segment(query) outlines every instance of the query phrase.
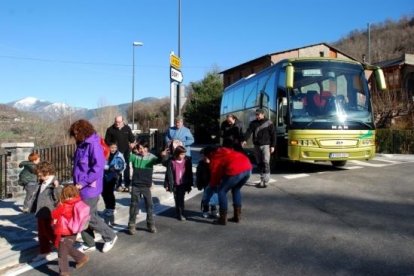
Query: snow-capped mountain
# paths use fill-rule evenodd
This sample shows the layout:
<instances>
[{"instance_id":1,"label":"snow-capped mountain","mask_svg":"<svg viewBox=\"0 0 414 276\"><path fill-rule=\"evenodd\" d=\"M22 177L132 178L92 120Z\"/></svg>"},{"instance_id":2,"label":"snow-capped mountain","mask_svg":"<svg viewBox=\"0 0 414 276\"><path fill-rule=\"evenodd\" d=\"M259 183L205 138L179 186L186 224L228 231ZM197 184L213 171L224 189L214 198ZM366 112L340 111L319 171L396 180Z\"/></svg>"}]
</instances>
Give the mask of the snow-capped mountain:
<instances>
[{"instance_id":1,"label":"snow-capped mountain","mask_svg":"<svg viewBox=\"0 0 414 276\"><path fill-rule=\"evenodd\" d=\"M79 108L75 108L68 105L64 103L53 103L48 101L40 100L36 98L32 97L27 97L22 99L8 103L7 105L11 106L19 110L29 112L33 112L42 117L51 118L55 118L58 116L63 116L68 115L73 112L79 110Z\"/></svg>"}]
</instances>

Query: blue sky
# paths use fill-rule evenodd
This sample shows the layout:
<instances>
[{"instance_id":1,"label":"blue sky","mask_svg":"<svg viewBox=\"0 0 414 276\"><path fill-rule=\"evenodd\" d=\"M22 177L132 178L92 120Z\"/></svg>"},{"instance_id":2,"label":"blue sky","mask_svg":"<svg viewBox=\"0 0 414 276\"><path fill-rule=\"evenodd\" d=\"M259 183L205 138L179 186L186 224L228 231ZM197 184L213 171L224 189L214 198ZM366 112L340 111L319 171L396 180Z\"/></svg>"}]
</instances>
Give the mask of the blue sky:
<instances>
[{"instance_id":1,"label":"blue sky","mask_svg":"<svg viewBox=\"0 0 414 276\"><path fill-rule=\"evenodd\" d=\"M0 103L6 103L29 96L54 102L63 102L73 106L90 108L131 102L132 90L132 41L144 42L144 46L135 48L135 98L154 97L168 97L170 84L169 75L169 51L178 51L178 0L121 0L117 1L101 0L2 0L0 7ZM277 0L181 0L181 48L182 70L185 85L200 80L213 68L223 70L266 54L321 42L332 43L347 35L351 31L365 29L368 23L375 24L389 19L397 20L402 16L414 16L414 5L412 0L358 0L336 1L314 0L283 1Z\"/></svg>"}]
</instances>

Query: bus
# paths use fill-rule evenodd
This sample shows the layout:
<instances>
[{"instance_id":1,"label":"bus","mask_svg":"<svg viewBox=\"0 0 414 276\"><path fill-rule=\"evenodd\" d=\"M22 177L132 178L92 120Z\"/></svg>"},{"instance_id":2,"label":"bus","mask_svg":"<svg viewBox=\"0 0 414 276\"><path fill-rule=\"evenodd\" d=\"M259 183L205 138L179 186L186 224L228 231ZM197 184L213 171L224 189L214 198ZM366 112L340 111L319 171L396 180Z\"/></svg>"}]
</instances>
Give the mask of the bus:
<instances>
[{"instance_id":1,"label":"bus","mask_svg":"<svg viewBox=\"0 0 414 276\"><path fill-rule=\"evenodd\" d=\"M248 76L225 88L222 98L220 110L220 121L224 121L227 115L234 114L241 122L245 132L250 122L255 119L255 110L260 107L266 111L266 116L274 123L277 139L276 158L297 161L329 161L335 166L344 166L348 160L369 160L375 156L375 130L371 94L366 75L374 73L375 84L380 91L385 89L385 81L383 73L380 68L350 60L331 58L318 57L316 58L295 58L283 60L255 74ZM246 151L253 150L251 139L248 140Z\"/></svg>"}]
</instances>

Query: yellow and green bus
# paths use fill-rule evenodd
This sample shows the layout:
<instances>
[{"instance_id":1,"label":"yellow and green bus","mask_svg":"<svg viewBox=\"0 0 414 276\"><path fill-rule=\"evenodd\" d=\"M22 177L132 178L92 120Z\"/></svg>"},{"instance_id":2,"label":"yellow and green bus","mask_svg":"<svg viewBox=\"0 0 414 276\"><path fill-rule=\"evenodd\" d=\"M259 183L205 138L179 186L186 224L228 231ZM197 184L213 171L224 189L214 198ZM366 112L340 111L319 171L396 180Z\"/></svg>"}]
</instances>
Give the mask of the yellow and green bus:
<instances>
[{"instance_id":1,"label":"yellow and green bus","mask_svg":"<svg viewBox=\"0 0 414 276\"><path fill-rule=\"evenodd\" d=\"M375 130L370 90L366 76L370 73L374 72L377 87L381 90L385 89L385 82L383 74L380 68L348 60L318 57L319 58L299 58L285 59L258 73L242 79L226 88L223 93L220 113L222 122L229 113L235 115L241 122L245 132L250 121L255 120L255 109L260 108L267 110L267 117L274 123L277 134L277 144L276 153L277 157L298 161L329 161L335 166L344 166L347 160L367 160L373 158L375 154ZM253 149L252 144L249 140L246 149Z\"/></svg>"}]
</instances>

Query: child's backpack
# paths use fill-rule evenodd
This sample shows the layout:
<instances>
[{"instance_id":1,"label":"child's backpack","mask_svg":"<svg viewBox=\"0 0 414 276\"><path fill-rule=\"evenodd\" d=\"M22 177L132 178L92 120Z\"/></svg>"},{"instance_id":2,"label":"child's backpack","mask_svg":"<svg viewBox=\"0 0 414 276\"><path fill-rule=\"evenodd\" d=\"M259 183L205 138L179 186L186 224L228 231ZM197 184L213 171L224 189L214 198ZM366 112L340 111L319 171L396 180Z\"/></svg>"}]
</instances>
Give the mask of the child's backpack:
<instances>
[{"instance_id":1,"label":"child's backpack","mask_svg":"<svg viewBox=\"0 0 414 276\"><path fill-rule=\"evenodd\" d=\"M63 221L63 224L66 224L68 229L74 234L80 233L81 232L87 228L89 223L90 217L90 208L86 203L81 200L74 204L73 213L73 215L71 219L67 220L63 216L62 219L66 221Z\"/></svg>"}]
</instances>

